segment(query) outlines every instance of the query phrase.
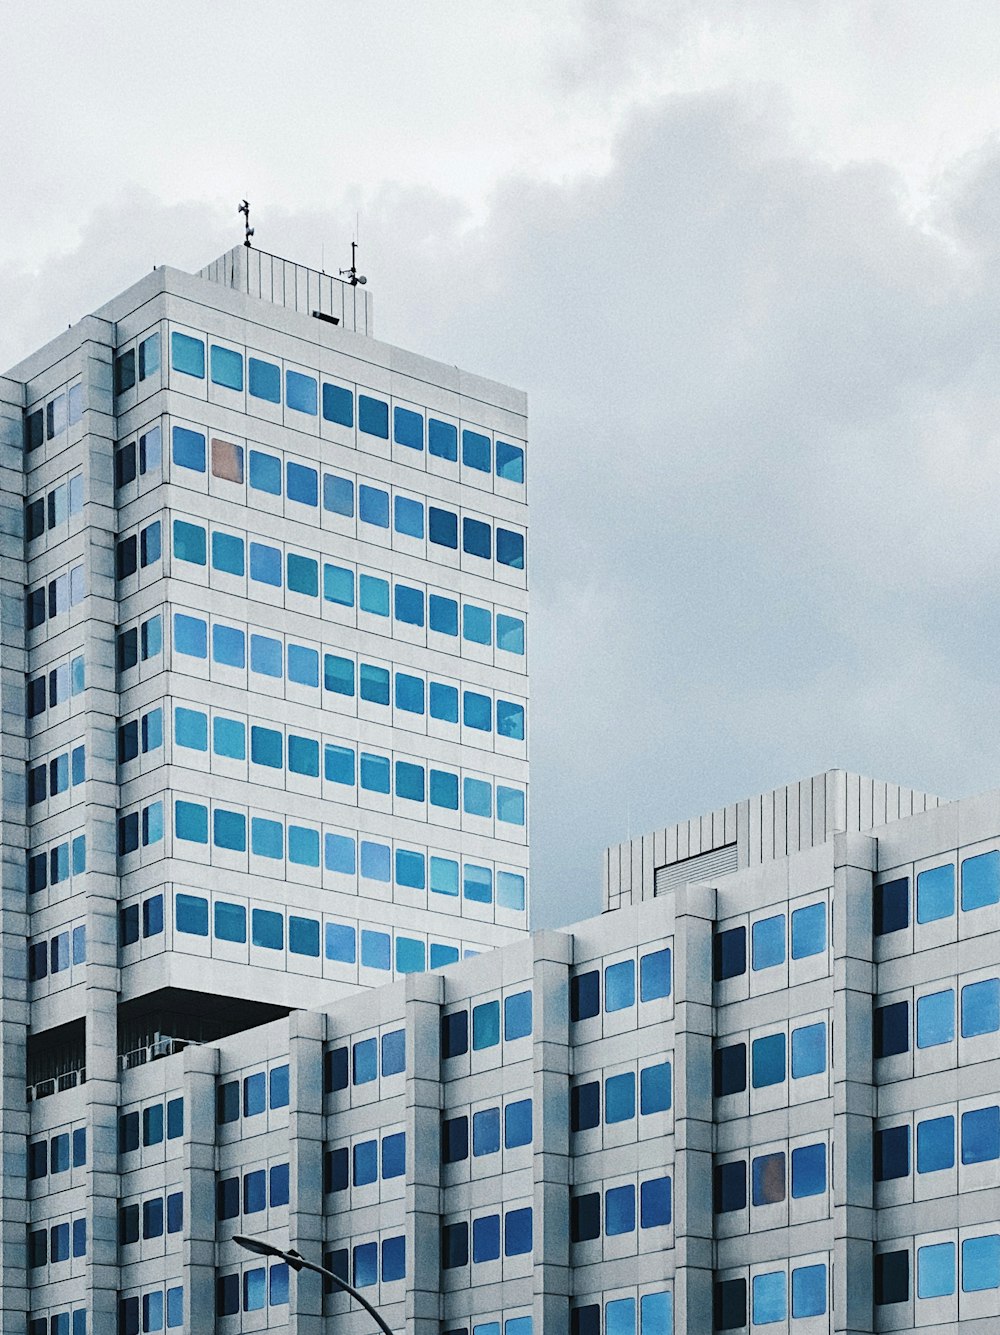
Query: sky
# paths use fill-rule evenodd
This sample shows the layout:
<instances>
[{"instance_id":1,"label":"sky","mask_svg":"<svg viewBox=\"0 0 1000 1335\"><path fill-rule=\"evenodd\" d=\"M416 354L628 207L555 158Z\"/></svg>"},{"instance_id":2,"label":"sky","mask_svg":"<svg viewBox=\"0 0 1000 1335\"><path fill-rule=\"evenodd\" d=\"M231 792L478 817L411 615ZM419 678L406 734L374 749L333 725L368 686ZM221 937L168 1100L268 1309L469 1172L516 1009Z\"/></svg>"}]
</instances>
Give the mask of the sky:
<instances>
[{"instance_id":1,"label":"sky","mask_svg":"<svg viewBox=\"0 0 1000 1335\"><path fill-rule=\"evenodd\" d=\"M530 395L531 837L535 926L559 925L600 911L604 846L829 767L850 768L952 797L1000 786L998 627L1000 400L1000 11L993 0L837 0L494 0L172 2L168 9L44 0L0 10L0 125L0 366L10 365L160 262L195 270L242 238L239 199L250 198L258 246L315 267L346 266L356 227L380 337L523 388Z\"/></svg>"}]
</instances>

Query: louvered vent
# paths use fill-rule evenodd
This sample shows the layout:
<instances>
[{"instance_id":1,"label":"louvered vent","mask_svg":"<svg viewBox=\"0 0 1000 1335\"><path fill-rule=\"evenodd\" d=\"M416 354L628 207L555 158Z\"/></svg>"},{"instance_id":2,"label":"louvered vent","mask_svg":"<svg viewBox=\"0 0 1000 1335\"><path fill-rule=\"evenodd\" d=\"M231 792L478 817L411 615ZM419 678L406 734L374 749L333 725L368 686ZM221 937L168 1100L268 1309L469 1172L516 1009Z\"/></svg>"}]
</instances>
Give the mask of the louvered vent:
<instances>
[{"instance_id":1,"label":"louvered vent","mask_svg":"<svg viewBox=\"0 0 1000 1335\"><path fill-rule=\"evenodd\" d=\"M733 843L711 851L656 869L654 873L654 895L658 896L681 885L704 880L736 871L738 867L737 845Z\"/></svg>"}]
</instances>

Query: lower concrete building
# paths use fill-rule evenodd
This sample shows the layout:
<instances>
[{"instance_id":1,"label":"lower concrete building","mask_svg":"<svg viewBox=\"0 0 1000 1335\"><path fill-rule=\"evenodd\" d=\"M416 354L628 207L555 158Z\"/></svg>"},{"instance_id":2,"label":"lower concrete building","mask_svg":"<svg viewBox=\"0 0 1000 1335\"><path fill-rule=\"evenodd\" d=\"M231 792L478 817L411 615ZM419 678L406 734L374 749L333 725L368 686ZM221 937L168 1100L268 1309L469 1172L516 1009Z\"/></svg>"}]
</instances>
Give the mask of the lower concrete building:
<instances>
[{"instance_id":1,"label":"lower concrete building","mask_svg":"<svg viewBox=\"0 0 1000 1335\"><path fill-rule=\"evenodd\" d=\"M695 1335L717 1331L788 1335L911 1330L993 1332L1000 1328L1000 792L951 803L898 790L882 786L878 820L838 796L859 791L854 777L834 772L781 791L785 809L823 788L815 819L789 850L749 843L736 868L668 874L649 864L650 896L614 891L622 906L566 930L544 932L489 953L121 1071L117 1144L87 1144L79 1086L32 1104L28 1152L30 1335L114 1331L271 1331L368 1333L372 1320L344 1295L323 1291L319 1278L241 1250L233 1235L250 1234L324 1262L366 1294L394 1329L418 1335ZM111 1181L116 1187L96 1209L91 1194Z\"/></svg>"}]
</instances>

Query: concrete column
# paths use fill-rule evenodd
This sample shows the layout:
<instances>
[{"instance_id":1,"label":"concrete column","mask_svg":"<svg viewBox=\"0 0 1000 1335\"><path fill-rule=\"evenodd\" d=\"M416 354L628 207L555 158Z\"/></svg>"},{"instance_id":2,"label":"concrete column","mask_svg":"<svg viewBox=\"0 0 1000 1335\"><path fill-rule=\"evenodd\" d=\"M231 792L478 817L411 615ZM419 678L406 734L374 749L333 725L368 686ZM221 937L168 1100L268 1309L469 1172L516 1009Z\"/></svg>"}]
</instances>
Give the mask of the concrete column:
<instances>
[{"instance_id":1,"label":"concrete column","mask_svg":"<svg viewBox=\"0 0 1000 1335\"><path fill-rule=\"evenodd\" d=\"M323 1164L324 1142L323 1087L323 1052L326 1035L326 1015L320 1012L298 1011L288 1016L289 1036L289 1246L310 1260L323 1263ZM297 1335L324 1335L322 1279L309 1271L301 1271L290 1283L289 1331Z\"/></svg>"},{"instance_id":2,"label":"concrete column","mask_svg":"<svg viewBox=\"0 0 1000 1335\"><path fill-rule=\"evenodd\" d=\"M873 1205L872 1147L875 1102L872 1055L872 999L874 984L872 941L873 874L877 867L877 839L859 834L837 834L834 839L833 941L834 947L833 1052L833 1216L834 1330L840 1335L867 1335L874 1330L872 1263L875 1217Z\"/></svg>"},{"instance_id":3,"label":"concrete column","mask_svg":"<svg viewBox=\"0 0 1000 1335\"><path fill-rule=\"evenodd\" d=\"M30 1120L25 1099L28 1011L25 943L28 933L25 857L27 844L25 779L27 755L24 688L26 664L24 621L25 568L23 530L23 385L0 377L0 1101L0 1154L4 1166L0 1188L0 1308L9 1327L23 1329L29 1304L26 1264L26 1147Z\"/></svg>"},{"instance_id":4,"label":"concrete column","mask_svg":"<svg viewBox=\"0 0 1000 1335\"><path fill-rule=\"evenodd\" d=\"M691 884L676 891L674 942L675 1037L674 1056L675 1159L674 1202L675 1273L674 1286L675 1329L690 1335L708 1335L712 1328L713 1244L712 1185L713 1143L712 1047L714 1022L712 968L712 940L717 898L713 888Z\"/></svg>"},{"instance_id":5,"label":"concrete column","mask_svg":"<svg viewBox=\"0 0 1000 1335\"><path fill-rule=\"evenodd\" d=\"M406 1192L405 1239L407 1271L405 1323L407 1335L439 1335L441 1314L440 1283L440 1129L441 1121L440 1018L445 984L439 973L410 974L406 979L406 1067L405 1090L406 1139Z\"/></svg>"},{"instance_id":6,"label":"concrete column","mask_svg":"<svg viewBox=\"0 0 1000 1335\"><path fill-rule=\"evenodd\" d=\"M568 1110L571 1057L569 1026L569 976L574 953L571 934L546 930L532 937L533 955L533 1229L534 1233L533 1322L534 1335L565 1335L569 1328L569 1302L573 1290L569 1251L569 1191L571 1175Z\"/></svg>"},{"instance_id":7,"label":"concrete column","mask_svg":"<svg viewBox=\"0 0 1000 1335\"><path fill-rule=\"evenodd\" d=\"M192 1045L183 1050L185 1127L184 1158L184 1187L187 1224L183 1244L184 1330L214 1329L216 1265L215 1201L216 1189L216 1087L220 1053L214 1045Z\"/></svg>"}]
</instances>

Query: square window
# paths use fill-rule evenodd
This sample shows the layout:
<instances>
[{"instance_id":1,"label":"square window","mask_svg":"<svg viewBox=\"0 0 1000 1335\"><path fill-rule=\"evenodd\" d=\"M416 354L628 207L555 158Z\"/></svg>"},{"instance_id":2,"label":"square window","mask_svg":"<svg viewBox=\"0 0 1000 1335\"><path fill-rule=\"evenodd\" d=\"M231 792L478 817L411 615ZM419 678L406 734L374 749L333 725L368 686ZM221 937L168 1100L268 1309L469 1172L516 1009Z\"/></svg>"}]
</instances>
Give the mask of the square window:
<instances>
[{"instance_id":1,"label":"square window","mask_svg":"<svg viewBox=\"0 0 1000 1335\"><path fill-rule=\"evenodd\" d=\"M605 1120L609 1125L632 1119L635 1115L635 1077L633 1072L625 1072L605 1078Z\"/></svg>"},{"instance_id":2,"label":"square window","mask_svg":"<svg viewBox=\"0 0 1000 1335\"><path fill-rule=\"evenodd\" d=\"M916 1040L918 1048L926 1048L952 1042L955 1035L954 992L951 988L919 997L916 1003Z\"/></svg>"},{"instance_id":3,"label":"square window","mask_svg":"<svg viewBox=\"0 0 1000 1335\"><path fill-rule=\"evenodd\" d=\"M333 474L324 474L323 481L323 507L327 512L341 515L348 518L353 518L355 506L354 495L354 482L348 478Z\"/></svg>"},{"instance_id":4,"label":"square window","mask_svg":"<svg viewBox=\"0 0 1000 1335\"><path fill-rule=\"evenodd\" d=\"M358 425L361 432L383 439L389 439L389 405L385 402L363 394L358 394Z\"/></svg>"},{"instance_id":5,"label":"square window","mask_svg":"<svg viewBox=\"0 0 1000 1335\"><path fill-rule=\"evenodd\" d=\"M916 1171L921 1174L953 1168L955 1163L955 1134L954 1119L951 1115L918 1121L916 1135Z\"/></svg>"},{"instance_id":6,"label":"square window","mask_svg":"<svg viewBox=\"0 0 1000 1335\"><path fill-rule=\"evenodd\" d=\"M212 344L210 348L210 370L212 382L242 393L244 386L243 355L235 350Z\"/></svg>"},{"instance_id":7,"label":"square window","mask_svg":"<svg viewBox=\"0 0 1000 1335\"><path fill-rule=\"evenodd\" d=\"M963 1113L961 1119L962 1149L962 1161L965 1165L996 1160L1000 1155L1000 1107L990 1106Z\"/></svg>"},{"instance_id":8,"label":"square window","mask_svg":"<svg viewBox=\"0 0 1000 1335\"><path fill-rule=\"evenodd\" d=\"M428 452L432 455L453 462L457 462L458 452L457 443L458 439L456 427L452 424L444 422L431 417L428 421Z\"/></svg>"},{"instance_id":9,"label":"square window","mask_svg":"<svg viewBox=\"0 0 1000 1335\"><path fill-rule=\"evenodd\" d=\"M826 905L821 902L793 911L791 915L791 959L801 959L819 954L826 950Z\"/></svg>"},{"instance_id":10,"label":"square window","mask_svg":"<svg viewBox=\"0 0 1000 1335\"><path fill-rule=\"evenodd\" d=\"M468 429L463 429L462 436L462 460L463 466L477 471L489 473L492 465L491 454L491 441L488 436Z\"/></svg>"},{"instance_id":11,"label":"square window","mask_svg":"<svg viewBox=\"0 0 1000 1335\"><path fill-rule=\"evenodd\" d=\"M786 1194L786 1173L785 1154L780 1152L754 1157L752 1161L752 1198L754 1206L763 1206L783 1202Z\"/></svg>"},{"instance_id":12,"label":"square window","mask_svg":"<svg viewBox=\"0 0 1000 1335\"><path fill-rule=\"evenodd\" d=\"M791 1071L793 1079L805 1078L823 1072L826 1068L826 1026L824 1022L820 1022L793 1029L791 1039Z\"/></svg>"},{"instance_id":13,"label":"square window","mask_svg":"<svg viewBox=\"0 0 1000 1335\"><path fill-rule=\"evenodd\" d=\"M917 1248L917 1297L923 1299L947 1296L955 1292L955 1244L951 1241Z\"/></svg>"},{"instance_id":14,"label":"square window","mask_svg":"<svg viewBox=\"0 0 1000 1335\"><path fill-rule=\"evenodd\" d=\"M963 1039L996 1032L1000 1027L1000 980L993 978L966 985L961 991L961 1031Z\"/></svg>"},{"instance_id":15,"label":"square window","mask_svg":"<svg viewBox=\"0 0 1000 1335\"><path fill-rule=\"evenodd\" d=\"M955 870L954 865L949 863L917 874L917 922L922 924L949 916L955 912L955 899L954 888Z\"/></svg>"},{"instance_id":16,"label":"square window","mask_svg":"<svg viewBox=\"0 0 1000 1335\"><path fill-rule=\"evenodd\" d=\"M995 850L964 859L961 864L961 904L963 911L969 911L1000 902L1000 851Z\"/></svg>"},{"instance_id":17,"label":"square window","mask_svg":"<svg viewBox=\"0 0 1000 1335\"><path fill-rule=\"evenodd\" d=\"M786 1279L784 1270L754 1275L752 1282L752 1320L754 1325L763 1325L785 1321L787 1314Z\"/></svg>"},{"instance_id":18,"label":"square window","mask_svg":"<svg viewBox=\"0 0 1000 1335\"><path fill-rule=\"evenodd\" d=\"M793 1149L791 1153L791 1193L794 1200L824 1193L826 1189L826 1144L822 1142Z\"/></svg>"},{"instance_id":19,"label":"square window","mask_svg":"<svg viewBox=\"0 0 1000 1335\"><path fill-rule=\"evenodd\" d=\"M253 357L248 357L248 386L250 395L275 404L280 403L280 393L281 379L279 366Z\"/></svg>"},{"instance_id":20,"label":"square window","mask_svg":"<svg viewBox=\"0 0 1000 1335\"><path fill-rule=\"evenodd\" d=\"M754 1040L752 1044L752 1084L755 1089L770 1087L783 1081L786 1075L786 1037L784 1033L776 1033Z\"/></svg>"},{"instance_id":21,"label":"square window","mask_svg":"<svg viewBox=\"0 0 1000 1335\"><path fill-rule=\"evenodd\" d=\"M752 967L754 971L760 971L785 963L785 915L779 914L755 922L752 926Z\"/></svg>"},{"instance_id":22,"label":"square window","mask_svg":"<svg viewBox=\"0 0 1000 1335\"><path fill-rule=\"evenodd\" d=\"M354 426L354 397L352 391L345 387L324 382L322 388L322 415L325 420L350 428Z\"/></svg>"},{"instance_id":23,"label":"square window","mask_svg":"<svg viewBox=\"0 0 1000 1335\"><path fill-rule=\"evenodd\" d=\"M670 1061L663 1061L640 1069L640 1115L649 1115L666 1111L670 1108L672 1100L672 1070Z\"/></svg>"},{"instance_id":24,"label":"square window","mask_svg":"<svg viewBox=\"0 0 1000 1335\"><path fill-rule=\"evenodd\" d=\"M969 1238L962 1242L962 1292L975 1292L1000 1287L1000 1235L990 1234L979 1237Z\"/></svg>"}]
</instances>

